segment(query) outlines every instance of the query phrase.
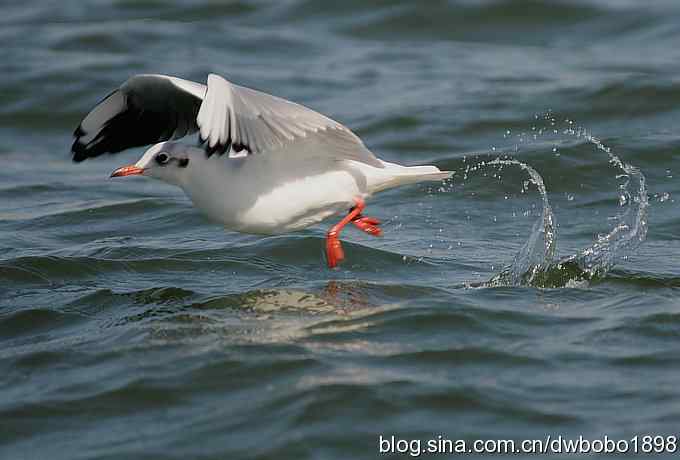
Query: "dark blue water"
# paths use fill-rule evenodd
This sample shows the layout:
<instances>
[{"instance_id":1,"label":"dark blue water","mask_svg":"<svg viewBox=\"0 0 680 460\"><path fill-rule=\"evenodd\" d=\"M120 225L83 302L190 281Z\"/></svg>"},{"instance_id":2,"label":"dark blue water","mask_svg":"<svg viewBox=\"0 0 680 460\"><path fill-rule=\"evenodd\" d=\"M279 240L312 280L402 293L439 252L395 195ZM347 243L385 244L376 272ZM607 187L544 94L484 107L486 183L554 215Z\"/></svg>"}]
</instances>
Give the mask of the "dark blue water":
<instances>
[{"instance_id":1,"label":"dark blue water","mask_svg":"<svg viewBox=\"0 0 680 460\"><path fill-rule=\"evenodd\" d=\"M637 435L680 435L680 211L679 207L680 5L674 1L344 1L86 1L3 3L0 28L0 459L172 458L231 459L346 459L379 457L379 435L413 439L543 439L547 436L629 439ZM339 270L326 269L322 252L326 224L291 235L263 237L230 233L201 217L179 190L152 180L108 180L111 170L137 159L142 149L74 165L69 158L72 131L92 105L135 73L165 73L203 82L209 72L308 105L348 125L383 159L408 164L431 164L457 171L452 182L403 187L375 196L367 210L385 221L383 239L348 230L343 235L347 261Z\"/></svg>"}]
</instances>

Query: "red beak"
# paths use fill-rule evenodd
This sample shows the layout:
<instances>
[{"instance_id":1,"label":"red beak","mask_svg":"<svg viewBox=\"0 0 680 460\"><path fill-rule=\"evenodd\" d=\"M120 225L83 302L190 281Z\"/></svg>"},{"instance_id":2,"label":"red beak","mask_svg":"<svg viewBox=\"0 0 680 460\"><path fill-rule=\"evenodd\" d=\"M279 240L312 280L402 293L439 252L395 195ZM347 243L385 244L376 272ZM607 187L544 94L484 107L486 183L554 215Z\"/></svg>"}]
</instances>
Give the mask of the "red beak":
<instances>
[{"instance_id":1,"label":"red beak","mask_svg":"<svg viewBox=\"0 0 680 460\"><path fill-rule=\"evenodd\" d=\"M113 171L110 177L118 177L134 175L142 175L145 169L132 165L124 166Z\"/></svg>"}]
</instances>

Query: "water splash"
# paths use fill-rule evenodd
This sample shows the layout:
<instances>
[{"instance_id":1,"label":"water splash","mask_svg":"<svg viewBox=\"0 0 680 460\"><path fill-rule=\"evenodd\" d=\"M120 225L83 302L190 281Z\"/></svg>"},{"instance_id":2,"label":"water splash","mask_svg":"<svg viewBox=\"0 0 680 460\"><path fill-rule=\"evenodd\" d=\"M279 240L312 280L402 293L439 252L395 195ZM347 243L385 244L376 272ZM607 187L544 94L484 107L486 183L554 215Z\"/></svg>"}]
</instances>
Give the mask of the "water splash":
<instances>
[{"instance_id":1,"label":"water splash","mask_svg":"<svg viewBox=\"0 0 680 460\"><path fill-rule=\"evenodd\" d=\"M543 179L537 171L530 166L515 159L499 158L466 168L466 173L490 166L516 166L528 173L530 182L535 185L542 199L542 214L535 222L528 239L509 265L483 285L488 286L509 286L562 287L585 283L604 276L617 262L626 257L645 240L647 233L648 199L646 181L640 169L621 160L610 148L583 128L575 126L572 121L565 120L567 127L561 130L552 114L548 113L543 118L551 124L548 128L532 129L531 139L536 140L546 133L553 135L567 135L591 144L599 151L606 153L610 164L622 171L616 177L621 180L618 191L619 213L613 218L614 226L605 234L600 236L589 246L556 261L557 235L557 224ZM552 149L553 155L560 155L556 145ZM525 142L526 136L522 135L521 142Z\"/></svg>"},{"instance_id":2,"label":"water splash","mask_svg":"<svg viewBox=\"0 0 680 460\"><path fill-rule=\"evenodd\" d=\"M515 256L512 263L487 283L490 286L513 285L531 285L538 276L548 270L555 256L557 237L554 213L549 202L543 179L537 171L528 165L517 160L498 158L485 164L487 165L499 165L518 166L529 174L530 180L537 188L541 196L543 206L541 216L534 224L529 238Z\"/></svg>"},{"instance_id":3,"label":"water splash","mask_svg":"<svg viewBox=\"0 0 680 460\"><path fill-rule=\"evenodd\" d=\"M608 234L600 237L590 246L580 251L575 255L568 258L564 263L575 262L591 278L597 276L602 276L608 272L616 262L637 248L646 238L648 226L648 208L649 204L645 177L639 168L624 162L612 152L611 148L605 145L598 139L585 132L584 138L608 155L610 163L624 172L616 177L625 181L619 185L619 206L622 210L615 218L616 224ZM631 186L637 182L636 188Z\"/></svg>"}]
</instances>

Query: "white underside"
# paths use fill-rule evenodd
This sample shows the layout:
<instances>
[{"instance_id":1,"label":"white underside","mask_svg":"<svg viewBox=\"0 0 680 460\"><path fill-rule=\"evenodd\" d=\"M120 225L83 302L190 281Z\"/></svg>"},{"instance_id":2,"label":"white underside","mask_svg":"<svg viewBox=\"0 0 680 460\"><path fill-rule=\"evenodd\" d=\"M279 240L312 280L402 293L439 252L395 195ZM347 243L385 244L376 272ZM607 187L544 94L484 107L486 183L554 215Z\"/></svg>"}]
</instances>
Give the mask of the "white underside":
<instances>
[{"instance_id":1,"label":"white underside","mask_svg":"<svg viewBox=\"0 0 680 460\"><path fill-rule=\"evenodd\" d=\"M385 168L378 168L352 160L333 160L323 157L312 157L296 155L252 155L244 158L220 158L216 156L202 163L200 167L192 168L192 177L181 185L195 205L212 219L221 223L229 229L247 233L266 234L286 233L304 228L317 223L337 213L346 213L355 203L356 198L366 199L376 192L399 185L427 180L442 180L451 175L446 172L442 173L434 166L406 167L384 162Z\"/></svg>"},{"instance_id":2,"label":"white underside","mask_svg":"<svg viewBox=\"0 0 680 460\"><path fill-rule=\"evenodd\" d=\"M297 230L317 223L341 211L346 211L352 206L354 197L365 198L369 195L365 189L360 188L350 173L343 170L335 170L311 176L304 177L277 185L276 187L263 193L252 206L238 214L239 224L238 230L259 233L279 233Z\"/></svg>"}]
</instances>

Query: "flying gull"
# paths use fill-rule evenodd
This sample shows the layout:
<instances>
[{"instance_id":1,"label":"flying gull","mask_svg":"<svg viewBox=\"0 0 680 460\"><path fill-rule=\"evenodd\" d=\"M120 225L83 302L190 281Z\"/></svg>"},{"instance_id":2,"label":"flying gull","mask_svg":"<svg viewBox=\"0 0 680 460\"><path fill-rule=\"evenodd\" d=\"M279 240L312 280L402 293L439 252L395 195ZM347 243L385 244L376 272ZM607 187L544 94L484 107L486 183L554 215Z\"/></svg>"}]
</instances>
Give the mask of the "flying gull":
<instances>
[{"instance_id":1,"label":"flying gull","mask_svg":"<svg viewBox=\"0 0 680 460\"><path fill-rule=\"evenodd\" d=\"M380 220L363 215L365 200L375 193L397 186L425 181L440 181L453 175L434 166L403 166L378 159L353 132L343 125L302 105L230 82L218 75L209 74L206 85L166 75L138 75L131 78L96 105L75 130L72 150L74 162L135 147L153 144L135 164L115 169L111 177L140 175L152 177L182 188L196 206L210 218L235 231L270 235L300 230L341 212L346 214L326 235L326 253L328 266L332 268L345 258L339 238L341 230L350 223L372 236L381 236ZM191 146L172 141L199 132L199 146Z\"/></svg>"}]
</instances>

